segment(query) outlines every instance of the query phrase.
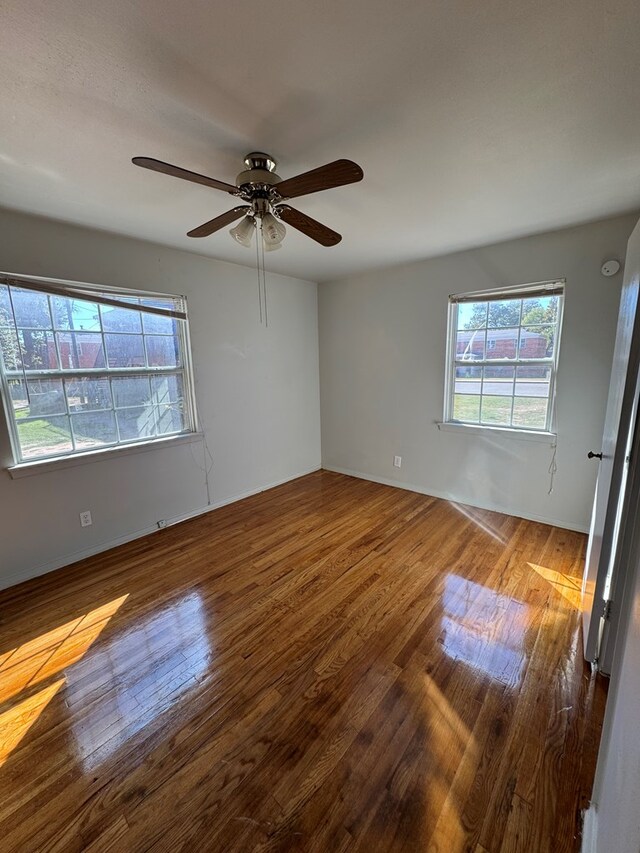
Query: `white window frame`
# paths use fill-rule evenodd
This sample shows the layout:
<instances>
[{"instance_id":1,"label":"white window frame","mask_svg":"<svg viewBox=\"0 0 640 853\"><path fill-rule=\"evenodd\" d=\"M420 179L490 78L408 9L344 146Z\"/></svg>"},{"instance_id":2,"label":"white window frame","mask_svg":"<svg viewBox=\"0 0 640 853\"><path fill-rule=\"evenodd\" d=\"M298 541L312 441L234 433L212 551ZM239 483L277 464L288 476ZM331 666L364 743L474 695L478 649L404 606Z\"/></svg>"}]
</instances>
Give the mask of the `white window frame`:
<instances>
[{"instance_id":1,"label":"white window frame","mask_svg":"<svg viewBox=\"0 0 640 853\"><path fill-rule=\"evenodd\" d=\"M34 457L23 456L13 409L9 383L10 376L3 366L0 370L0 388L11 445L14 463L9 470L37 468L104 456L108 453L145 449L154 445L165 446L173 441L182 440L198 435L198 425L186 298L179 295L143 290L136 290L71 281L0 272L0 284L8 285L46 294L87 301L109 306L129 309L133 306L125 301L127 297L173 301L175 309L139 305L140 312L172 317L178 320L178 333L182 362L181 366L161 367L135 367L109 368L107 361L104 368L61 369L59 355L57 368L32 371L20 369L20 378L63 378L82 377L109 378L121 376L145 376L180 375L183 383L184 417L185 429L176 432L128 439L118 438L117 442ZM103 335L110 334L103 329L95 334L101 337L105 359L107 354Z\"/></svg>"},{"instance_id":2,"label":"white window frame","mask_svg":"<svg viewBox=\"0 0 640 853\"><path fill-rule=\"evenodd\" d=\"M555 280L482 291L456 294L449 297L443 422L438 426L482 431L497 430L526 436L545 435L556 436L556 388L566 280ZM453 418L456 368L462 362L457 357L457 331L458 306L464 303L499 301L511 298L522 299L558 295L558 313L553 357L541 359L520 359L520 334L517 345L515 359L488 358L485 346L485 358L463 363L467 366L479 367L492 366L516 367L540 364L550 368L549 392L546 422L543 429L525 426L479 423L457 420ZM480 393L482 397L482 377Z\"/></svg>"}]
</instances>

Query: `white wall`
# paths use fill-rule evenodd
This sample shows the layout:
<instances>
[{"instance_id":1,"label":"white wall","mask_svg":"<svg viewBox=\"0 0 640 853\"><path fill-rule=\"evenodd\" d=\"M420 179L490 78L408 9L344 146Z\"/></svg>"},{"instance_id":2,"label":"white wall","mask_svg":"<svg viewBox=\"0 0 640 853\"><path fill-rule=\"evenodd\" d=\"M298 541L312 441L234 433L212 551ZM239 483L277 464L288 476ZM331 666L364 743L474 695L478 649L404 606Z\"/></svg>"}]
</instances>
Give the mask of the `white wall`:
<instances>
[{"instance_id":1,"label":"white wall","mask_svg":"<svg viewBox=\"0 0 640 853\"><path fill-rule=\"evenodd\" d=\"M312 282L268 274L269 328L259 325L256 269L220 262L185 252L11 212L0 210L0 270L183 294L187 296L199 416L214 462L210 477L210 503L221 504L320 467L317 311L317 286ZM0 588L154 528L159 519L176 519L207 507L202 441L138 453L13 480L5 470L0 471ZM0 417L0 468L11 464L11 452L4 417ZM93 526L81 529L77 514L84 509L92 510Z\"/></svg>"},{"instance_id":2,"label":"white wall","mask_svg":"<svg viewBox=\"0 0 640 853\"><path fill-rule=\"evenodd\" d=\"M627 216L342 279L319 287L320 362L323 466L421 491L450 499L581 530L587 530L598 465L586 459L586 451L600 449L622 274L607 279L599 273L603 260L613 257L623 260L627 241L638 216ZM566 277L566 300L558 379L558 424L557 471L553 493L548 495L551 446L495 433L481 436L437 430L436 422L442 419L448 294ZM402 455L402 469L393 468L393 455Z\"/></svg>"},{"instance_id":3,"label":"white wall","mask_svg":"<svg viewBox=\"0 0 640 853\"><path fill-rule=\"evenodd\" d=\"M630 554L628 561L623 558L620 570L623 580L615 584L613 608L620 608L620 618L594 784L591 807L585 819L583 853L638 853L640 846L640 742L638 734L640 695L640 485L637 468L631 467L631 522L623 528L622 555ZM627 275L640 279L640 222L629 242ZM638 435L632 453L637 456Z\"/></svg>"},{"instance_id":4,"label":"white wall","mask_svg":"<svg viewBox=\"0 0 640 853\"><path fill-rule=\"evenodd\" d=\"M605 257L622 257L635 217L621 218L358 276L319 286L320 316L323 464L460 501L586 529L597 467L585 459L586 450L599 448L621 277L605 280L598 271ZM269 329L259 324L256 276L252 269L117 236L0 210L0 270L181 293L188 297L199 414L214 461L210 479L210 504L217 505L317 468L320 463L316 284L281 276L269 275ZM480 437L439 432L434 424L442 415L447 299L448 293L558 277L568 277L567 298L560 367L558 472L554 494L547 496L550 447L500 436ZM17 480L0 471L0 588L155 528L158 519L176 519L207 508L203 445L199 442L118 457ZM10 449L4 419L0 417L0 466L10 465ZM91 508L94 526L81 529L77 513ZM403 455L403 469L392 468L393 454Z\"/></svg>"}]
</instances>

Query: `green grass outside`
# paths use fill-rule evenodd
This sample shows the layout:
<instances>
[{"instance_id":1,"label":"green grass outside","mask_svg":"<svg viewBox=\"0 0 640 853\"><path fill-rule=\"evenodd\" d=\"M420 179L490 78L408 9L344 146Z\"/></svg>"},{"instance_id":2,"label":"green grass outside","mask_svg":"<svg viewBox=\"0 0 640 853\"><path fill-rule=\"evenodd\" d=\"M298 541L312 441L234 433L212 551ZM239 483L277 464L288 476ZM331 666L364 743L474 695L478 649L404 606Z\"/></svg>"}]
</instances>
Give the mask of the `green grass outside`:
<instances>
[{"instance_id":1,"label":"green grass outside","mask_svg":"<svg viewBox=\"0 0 640 853\"><path fill-rule=\"evenodd\" d=\"M465 395L457 394L454 398L454 419L468 423L481 423L489 425L510 426L511 397L485 396L482 401L482 417L480 421L480 399L478 395ZM28 451L47 447L52 448L69 444L70 436L68 431L51 423L45 418L22 423L19 430L21 443L24 452L28 455ZM537 429L544 429L546 425L546 412L547 400L543 398L520 397L516 399L513 426ZM28 416L28 409L16 410L17 423Z\"/></svg>"},{"instance_id":2,"label":"green grass outside","mask_svg":"<svg viewBox=\"0 0 640 853\"><path fill-rule=\"evenodd\" d=\"M45 418L29 421L23 421L29 414L29 408L16 410L15 414L19 429L20 442L24 453L28 455L28 450L47 447L52 448L69 445L71 440L69 431L57 426Z\"/></svg>"},{"instance_id":3,"label":"green grass outside","mask_svg":"<svg viewBox=\"0 0 640 853\"><path fill-rule=\"evenodd\" d=\"M546 398L526 397L517 397L514 404L514 417L513 424L510 423L511 397L487 396L482 397L482 411L480 416L480 395L469 395L455 394L454 399L454 419L462 422L489 425L522 427L536 429L544 429L546 425L546 412L547 402Z\"/></svg>"}]
</instances>

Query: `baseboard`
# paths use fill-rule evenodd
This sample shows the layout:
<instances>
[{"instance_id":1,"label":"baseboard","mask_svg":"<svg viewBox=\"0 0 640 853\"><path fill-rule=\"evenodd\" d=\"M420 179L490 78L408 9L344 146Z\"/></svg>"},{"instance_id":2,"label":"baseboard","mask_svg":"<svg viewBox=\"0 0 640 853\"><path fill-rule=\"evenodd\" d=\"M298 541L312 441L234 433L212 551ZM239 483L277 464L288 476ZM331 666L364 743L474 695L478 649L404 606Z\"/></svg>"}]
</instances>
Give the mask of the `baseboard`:
<instances>
[{"instance_id":1,"label":"baseboard","mask_svg":"<svg viewBox=\"0 0 640 853\"><path fill-rule=\"evenodd\" d=\"M496 512L546 524L557 527L583 533L589 533L588 526L569 523L552 518L530 514L524 514L520 512L515 512L509 508L487 503L469 502L451 494L438 492L437 490L429 489L417 485L399 481L388 478L380 477L345 468L323 464L322 468L325 470L402 489L407 490L485 510Z\"/></svg>"},{"instance_id":2,"label":"baseboard","mask_svg":"<svg viewBox=\"0 0 640 853\"><path fill-rule=\"evenodd\" d=\"M21 572L8 576L0 577L0 590L7 588L58 569L158 531L159 527L155 524L81 550L72 552L58 559L40 565L27 572ZM322 466L315 467L293 474L284 478L237 494L212 504L208 504L193 511L166 520L166 526L171 526L207 513L294 480L320 470Z\"/></svg>"}]
</instances>

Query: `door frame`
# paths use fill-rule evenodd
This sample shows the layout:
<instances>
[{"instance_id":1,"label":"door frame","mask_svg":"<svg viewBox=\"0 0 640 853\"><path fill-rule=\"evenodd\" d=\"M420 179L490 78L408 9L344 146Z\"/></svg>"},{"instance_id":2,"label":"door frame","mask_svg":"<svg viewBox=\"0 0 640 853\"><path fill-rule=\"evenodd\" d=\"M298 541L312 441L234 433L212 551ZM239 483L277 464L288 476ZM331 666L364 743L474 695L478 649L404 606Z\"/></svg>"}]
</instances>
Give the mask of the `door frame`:
<instances>
[{"instance_id":1,"label":"door frame","mask_svg":"<svg viewBox=\"0 0 640 853\"><path fill-rule=\"evenodd\" d=\"M640 391L640 371L637 371L634 392L634 411L633 420L630 426L631 438L626 487L623 502L616 552L614 556L606 617L603 622L599 654L598 669L607 675L611 674L616 641L620 625L623 598L627 583L629 568L635 566L638 534L640 530L640 519L637 514L640 504L640 430L639 425Z\"/></svg>"},{"instance_id":2,"label":"door frame","mask_svg":"<svg viewBox=\"0 0 640 853\"><path fill-rule=\"evenodd\" d=\"M619 318L626 304L632 303L634 312L625 376L616 434L610 482L591 610L588 620L583 606L583 626L585 651L597 635L596 653L592 663L605 674L610 674L616 637L620 620L621 600L624 594L625 580L631 555L631 543L636 526L635 516L640 498L640 429L636 429L640 398L640 247L637 242L640 231L640 222L629 239L626 265L620 303ZM586 582L593 525L592 521L585 573ZM612 366L612 376L616 368L616 346ZM597 495L597 484L594 500L594 517ZM616 520L619 513L619 524L616 537ZM607 583L609 588L605 599Z\"/></svg>"}]
</instances>

